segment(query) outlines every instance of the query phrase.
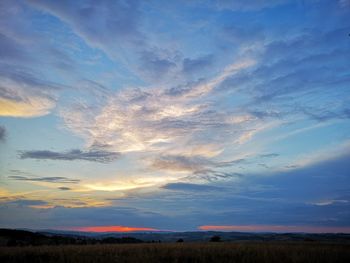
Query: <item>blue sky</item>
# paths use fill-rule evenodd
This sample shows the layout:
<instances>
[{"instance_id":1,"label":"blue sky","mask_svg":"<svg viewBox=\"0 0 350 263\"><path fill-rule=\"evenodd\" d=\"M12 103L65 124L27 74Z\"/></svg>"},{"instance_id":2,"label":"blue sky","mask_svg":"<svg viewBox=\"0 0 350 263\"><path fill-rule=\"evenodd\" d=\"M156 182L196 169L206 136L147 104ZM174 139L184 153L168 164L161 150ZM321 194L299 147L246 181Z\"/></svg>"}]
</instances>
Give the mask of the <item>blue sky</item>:
<instances>
[{"instance_id":1,"label":"blue sky","mask_svg":"<svg viewBox=\"0 0 350 263\"><path fill-rule=\"evenodd\" d=\"M298 0L136 1L45 1L41 0L5 1L0 4L0 226L15 228L81 229L85 227L118 226L179 231L205 229L266 231L350 232L350 121L350 0Z\"/></svg>"}]
</instances>

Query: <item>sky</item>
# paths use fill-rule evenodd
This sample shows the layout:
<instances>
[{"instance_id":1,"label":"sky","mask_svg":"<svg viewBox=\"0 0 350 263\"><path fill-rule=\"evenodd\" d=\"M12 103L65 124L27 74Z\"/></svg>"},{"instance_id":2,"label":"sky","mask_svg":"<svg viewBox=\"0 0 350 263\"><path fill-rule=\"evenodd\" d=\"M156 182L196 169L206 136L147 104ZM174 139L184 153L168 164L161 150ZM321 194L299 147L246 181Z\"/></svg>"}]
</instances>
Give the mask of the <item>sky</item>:
<instances>
[{"instance_id":1,"label":"sky","mask_svg":"<svg viewBox=\"0 0 350 263\"><path fill-rule=\"evenodd\" d=\"M0 228L54 229L101 232L112 231L203 231L210 230L233 231L315 232L350 232L350 0L186 0L172 1L148 0L82 1L26 0L1 0L0 5Z\"/></svg>"}]
</instances>

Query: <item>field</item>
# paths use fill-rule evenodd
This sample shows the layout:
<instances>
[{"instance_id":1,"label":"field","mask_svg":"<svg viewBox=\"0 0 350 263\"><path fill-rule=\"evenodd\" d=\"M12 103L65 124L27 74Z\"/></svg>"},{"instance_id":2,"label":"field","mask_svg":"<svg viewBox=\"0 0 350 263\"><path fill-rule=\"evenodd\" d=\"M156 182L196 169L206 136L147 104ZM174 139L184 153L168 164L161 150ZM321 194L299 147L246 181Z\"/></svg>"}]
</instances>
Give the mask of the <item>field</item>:
<instances>
[{"instance_id":1,"label":"field","mask_svg":"<svg viewBox=\"0 0 350 263\"><path fill-rule=\"evenodd\" d=\"M8 247L4 247L0 248L0 262L41 262L45 263L54 262L77 262L116 262L120 263L125 262L155 263L160 262L170 263L203 262L216 262L223 263L228 262L245 263L256 262L277 263L284 262L282 263L312 262L316 263L327 262L350 262L350 244L329 244L315 242L277 243L271 242L239 243L195 243L127 244L99 245L72 245L50 246Z\"/></svg>"}]
</instances>

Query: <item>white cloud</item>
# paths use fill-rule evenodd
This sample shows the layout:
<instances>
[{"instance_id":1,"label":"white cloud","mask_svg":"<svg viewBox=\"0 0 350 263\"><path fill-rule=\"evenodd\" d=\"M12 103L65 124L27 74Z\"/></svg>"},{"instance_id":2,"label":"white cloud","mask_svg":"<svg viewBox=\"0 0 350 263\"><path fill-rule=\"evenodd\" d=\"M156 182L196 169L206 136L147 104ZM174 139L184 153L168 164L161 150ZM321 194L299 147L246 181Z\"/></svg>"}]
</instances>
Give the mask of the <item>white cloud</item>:
<instances>
[{"instance_id":1,"label":"white cloud","mask_svg":"<svg viewBox=\"0 0 350 263\"><path fill-rule=\"evenodd\" d=\"M212 90L228 77L255 64L254 60L244 60L232 64L216 77L206 82L189 88L187 93L180 96L167 95L167 89L151 88L137 89L131 88L122 90L109 98L100 108L96 109L82 103L71 109L63 111L62 115L68 128L85 138L90 146L95 145L103 145L119 152L160 152L165 151L185 155L215 156L221 152L227 138L210 138L209 133L225 133L244 124L254 125L257 119L240 114L227 117L228 112L217 112L212 106L208 97ZM242 136L248 132L238 129L236 137Z\"/></svg>"}]
</instances>

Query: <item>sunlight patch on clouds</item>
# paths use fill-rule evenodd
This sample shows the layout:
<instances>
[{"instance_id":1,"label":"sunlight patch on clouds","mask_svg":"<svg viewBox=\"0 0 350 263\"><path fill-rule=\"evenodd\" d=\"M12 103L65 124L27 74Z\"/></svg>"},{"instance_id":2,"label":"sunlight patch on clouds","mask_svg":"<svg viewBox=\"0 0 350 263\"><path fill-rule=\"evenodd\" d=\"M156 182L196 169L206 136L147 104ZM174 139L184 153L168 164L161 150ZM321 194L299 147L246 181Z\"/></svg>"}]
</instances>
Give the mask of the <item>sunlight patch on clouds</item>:
<instances>
[{"instance_id":1,"label":"sunlight patch on clouds","mask_svg":"<svg viewBox=\"0 0 350 263\"><path fill-rule=\"evenodd\" d=\"M52 108L56 107L56 102L47 89L53 87L51 84L47 83L47 88L45 82L41 82L30 75L20 72L10 73L8 72L0 66L0 80L1 84L0 91L0 116L13 117L23 117L25 118L36 117L48 114Z\"/></svg>"},{"instance_id":2,"label":"sunlight patch on clouds","mask_svg":"<svg viewBox=\"0 0 350 263\"><path fill-rule=\"evenodd\" d=\"M342 204L347 203L350 201L346 200L341 200L334 199L330 200L324 200L312 203L311 204L318 206L326 206L335 204L344 203Z\"/></svg>"},{"instance_id":3,"label":"sunlight patch on clouds","mask_svg":"<svg viewBox=\"0 0 350 263\"><path fill-rule=\"evenodd\" d=\"M55 102L49 99L42 97L28 97L20 101L3 98L0 98L0 116L11 117L21 117L25 118L36 117L45 115L49 113L51 109L55 107Z\"/></svg>"},{"instance_id":4,"label":"sunlight patch on clouds","mask_svg":"<svg viewBox=\"0 0 350 263\"><path fill-rule=\"evenodd\" d=\"M217 155L222 149L223 142L215 141L209 137L207 133L227 133L238 125L255 120L246 115L232 116L227 120L227 113L216 112L204 96L209 94L212 90L228 77L255 64L255 60L247 59L232 64L216 77L203 84L188 88L184 94L176 95L167 95L166 90L157 88L139 89L125 89L117 93L106 102L102 103L102 107L98 110L94 110L83 104L79 105L68 111L62 111L62 115L68 128L87 139L89 145L104 145L119 152L147 152L177 151L184 155L191 153L209 156ZM215 145L211 147L216 150L208 152L198 146L202 144ZM245 132L238 129L237 133ZM202 96L201 101L197 100Z\"/></svg>"},{"instance_id":5,"label":"sunlight patch on clouds","mask_svg":"<svg viewBox=\"0 0 350 263\"><path fill-rule=\"evenodd\" d=\"M99 182L87 184L83 185L83 188L90 190L97 191L125 191L143 188L153 187L159 185L177 180L177 179L178 178L165 176L166 177L145 177L137 178L133 180L124 181L108 182Z\"/></svg>"},{"instance_id":6,"label":"sunlight patch on clouds","mask_svg":"<svg viewBox=\"0 0 350 263\"><path fill-rule=\"evenodd\" d=\"M231 64L226 67L220 74L211 80L203 84L201 84L192 89L186 96L191 97L196 97L205 95L209 93L216 87L229 77L240 72L240 71L251 67L255 65L256 65L257 61L253 59L249 58L247 58Z\"/></svg>"}]
</instances>

